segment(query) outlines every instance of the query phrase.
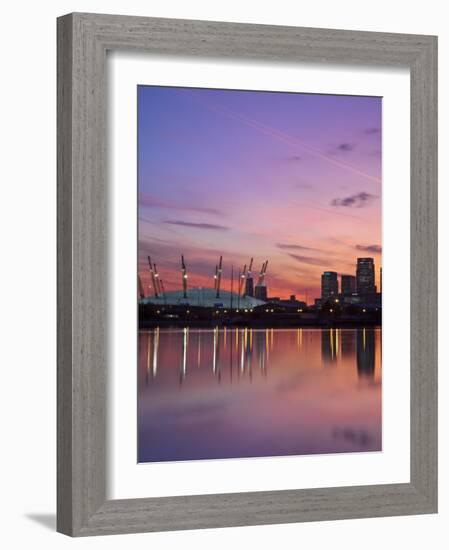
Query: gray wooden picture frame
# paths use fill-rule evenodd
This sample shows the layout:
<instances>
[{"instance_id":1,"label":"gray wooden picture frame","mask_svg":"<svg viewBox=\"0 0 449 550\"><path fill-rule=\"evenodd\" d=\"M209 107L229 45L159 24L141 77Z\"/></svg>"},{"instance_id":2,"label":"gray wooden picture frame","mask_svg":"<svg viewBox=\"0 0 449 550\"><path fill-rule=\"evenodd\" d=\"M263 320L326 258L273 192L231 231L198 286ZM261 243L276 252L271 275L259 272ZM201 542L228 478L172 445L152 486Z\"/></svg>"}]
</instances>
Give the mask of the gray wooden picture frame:
<instances>
[{"instance_id":1,"label":"gray wooden picture frame","mask_svg":"<svg viewBox=\"0 0 449 550\"><path fill-rule=\"evenodd\" d=\"M437 511L437 37L430 36L302 28L75 13L58 18L58 406L58 441L57 530L75 536L218 527L432 513ZM119 500L106 500L106 386L108 361L107 344L107 244L108 240L106 156L106 54L108 50L131 50L142 52L215 57L383 65L409 67L411 76L411 448L411 478L410 483Z\"/></svg>"}]
</instances>

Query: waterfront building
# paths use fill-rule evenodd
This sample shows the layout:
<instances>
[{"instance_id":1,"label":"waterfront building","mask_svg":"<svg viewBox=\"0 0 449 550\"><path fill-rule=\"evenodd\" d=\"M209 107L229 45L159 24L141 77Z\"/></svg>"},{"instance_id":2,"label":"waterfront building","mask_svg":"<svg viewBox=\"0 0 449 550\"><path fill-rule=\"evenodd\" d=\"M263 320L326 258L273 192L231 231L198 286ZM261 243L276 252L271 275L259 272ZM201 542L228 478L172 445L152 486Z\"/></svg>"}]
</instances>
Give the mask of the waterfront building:
<instances>
[{"instance_id":1,"label":"waterfront building","mask_svg":"<svg viewBox=\"0 0 449 550\"><path fill-rule=\"evenodd\" d=\"M321 277L321 298L323 302L333 297L338 298L338 277L336 272L330 271L324 271Z\"/></svg>"},{"instance_id":2,"label":"waterfront building","mask_svg":"<svg viewBox=\"0 0 449 550\"><path fill-rule=\"evenodd\" d=\"M341 294L344 296L349 296L356 292L356 277L352 275L348 275L344 274L345 275L341 275Z\"/></svg>"},{"instance_id":3,"label":"waterfront building","mask_svg":"<svg viewBox=\"0 0 449 550\"><path fill-rule=\"evenodd\" d=\"M373 258L357 258L356 283L356 289L358 294L361 295L373 294L376 293L375 278L375 267Z\"/></svg>"}]
</instances>

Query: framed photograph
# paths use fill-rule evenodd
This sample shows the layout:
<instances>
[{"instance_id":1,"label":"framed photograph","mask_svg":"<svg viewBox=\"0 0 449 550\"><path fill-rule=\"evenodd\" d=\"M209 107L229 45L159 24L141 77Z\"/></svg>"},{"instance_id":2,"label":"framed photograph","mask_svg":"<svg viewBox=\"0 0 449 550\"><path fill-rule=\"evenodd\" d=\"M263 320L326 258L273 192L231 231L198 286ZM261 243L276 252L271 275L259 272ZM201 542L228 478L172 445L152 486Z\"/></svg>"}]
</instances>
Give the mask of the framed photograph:
<instances>
[{"instance_id":1,"label":"framed photograph","mask_svg":"<svg viewBox=\"0 0 449 550\"><path fill-rule=\"evenodd\" d=\"M58 532L77 536L431 513L437 509L437 38L426 36L71 13L58 19Z\"/></svg>"}]
</instances>

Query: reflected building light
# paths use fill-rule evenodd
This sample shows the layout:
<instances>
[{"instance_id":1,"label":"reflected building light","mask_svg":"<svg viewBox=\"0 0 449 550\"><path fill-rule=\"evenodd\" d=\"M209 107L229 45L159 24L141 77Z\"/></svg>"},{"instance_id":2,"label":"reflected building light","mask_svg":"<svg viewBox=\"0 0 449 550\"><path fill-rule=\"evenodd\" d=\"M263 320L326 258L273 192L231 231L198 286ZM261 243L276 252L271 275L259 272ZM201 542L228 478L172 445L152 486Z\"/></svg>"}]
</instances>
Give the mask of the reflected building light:
<instances>
[{"instance_id":1,"label":"reflected building light","mask_svg":"<svg viewBox=\"0 0 449 550\"><path fill-rule=\"evenodd\" d=\"M325 364L329 364L336 361L335 344L335 340L334 329L329 329L321 331L321 345L322 359Z\"/></svg>"},{"instance_id":2,"label":"reflected building light","mask_svg":"<svg viewBox=\"0 0 449 550\"><path fill-rule=\"evenodd\" d=\"M271 345L271 351L273 350L274 342L274 330L272 327L271 332L271 337L270 341Z\"/></svg>"},{"instance_id":3,"label":"reflected building light","mask_svg":"<svg viewBox=\"0 0 449 550\"><path fill-rule=\"evenodd\" d=\"M216 327L217 333L217 342L216 361L216 368L218 375L218 381L221 382L221 377L220 358L220 331L218 327Z\"/></svg>"},{"instance_id":4,"label":"reflected building light","mask_svg":"<svg viewBox=\"0 0 449 550\"><path fill-rule=\"evenodd\" d=\"M260 364L262 372L265 372L266 366L266 356L262 348L261 360Z\"/></svg>"},{"instance_id":5,"label":"reflected building light","mask_svg":"<svg viewBox=\"0 0 449 550\"><path fill-rule=\"evenodd\" d=\"M240 370L243 374L244 368L244 340L242 336L241 347L241 357L240 366Z\"/></svg>"},{"instance_id":6,"label":"reflected building light","mask_svg":"<svg viewBox=\"0 0 449 550\"><path fill-rule=\"evenodd\" d=\"M266 355L268 361L269 355L269 329L266 329L265 335L265 339Z\"/></svg>"},{"instance_id":7,"label":"reflected building light","mask_svg":"<svg viewBox=\"0 0 449 550\"><path fill-rule=\"evenodd\" d=\"M198 344L197 363L197 367L200 368L201 358L201 331L198 331Z\"/></svg>"},{"instance_id":8,"label":"reflected building light","mask_svg":"<svg viewBox=\"0 0 449 550\"><path fill-rule=\"evenodd\" d=\"M230 381L232 385L233 373L233 333L231 328L230 330L230 341L231 339L230 346L229 362L230 372Z\"/></svg>"},{"instance_id":9,"label":"reflected building light","mask_svg":"<svg viewBox=\"0 0 449 550\"><path fill-rule=\"evenodd\" d=\"M151 334L149 331L147 334L147 372L151 371L150 370L151 364Z\"/></svg>"},{"instance_id":10,"label":"reflected building light","mask_svg":"<svg viewBox=\"0 0 449 550\"><path fill-rule=\"evenodd\" d=\"M375 371L376 356L375 347L376 349L375 340L375 333L374 329L364 329L366 328L357 331L357 371L360 378L373 378Z\"/></svg>"},{"instance_id":11,"label":"reflected building light","mask_svg":"<svg viewBox=\"0 0 449 550\"><path fill-rule=\"evenodd\" d=\"M182 378L185 378L187 370L187 358L188 338L188 328L184 328L183 335L183 347L182 364L182 368L181 370L182 374Z\"/></svg>"},{"instance_id":12,"label":"reflected building light","mask_svg":"<svg viewBox=\"0 0 449 550\"><path fill-rule=\"evenodd\" d=\"M247 369L249 373L250 379L252 381L252 367L251 363L252 355L252 331L250 328L249 333L249 338L247 342L247 345L245 349L246 353L245 352L246 357Z\"/></svg>"},{"instance_id":13,"label":"reflected building light","mask_svg":"<svg viewBox=\"0 0 449 550\"><path fill-rule=\"evenodd\" d=\"M159 328L157 328L154 334L153 356L153 377L156 377L157 373L158 363L158 357L159 337Z\"/></svg>"},{"instance_id":14,"label":"reflected building light","mask_svg":"<svg viewBox=\"0 0 449 550\"><path fill-rule=\"evenodd\" d=\"M356 351L356 338L355 331L351 330L340 330L340 348L341 356L345 358L354 358Z\"/></svg>"},{"instance_id":15,"label":"reflected building light","mask_svg":"<svg viewBox=\"0 0 449 550\"><path fill-rule=\"evenodd\" d=\"M259 331L255 330L255 344L257 353L257 357L258 365L261 371L264 372L265 367L266 353L266 337L263 331Z\"/></svg>"},{"instance_id":16,"label":"reflected building light","mask_svg":"<svg viewBox=\"0 0 449 550\"><path fill-rule=\"evenodd\" d=\"M213 371L214 375L216 373L217 361L217 352L218 332L218 328L216 327L214 328L213 345Z\"/></svg>"},{"instance_id":17,"label":"reflected building light","mask_svg":"<svg viewBox=\"0 0 449 550\"><path fill-rule=\"evenodd\" d=\"M300 351L301 351L302 348L303 330L302 328L298 328L297 331L297 350Z\"/></svg>"},{"instance_id":18,"label":"reflected building light","mask_svg":"<svg viewBox=\"0 0 449 550\"><path fill-rule=\"evenodd\" d=\"M225 351L226 349L226 338L227 332L226 327L224 327L223 332L223 345Z\"/></svg>"},{"instance_id":19,"label":"reflected building light","mask_svg":"<svg viewBox=\"0 0 449 550\"><path fill-rule=\"evenodd\" d=\"M339 355L339 344L340 340L339 336L340 332L340 329L335 329L335 349L336 357L340 356Z\"/></svg>"},{"instance_id":20,"label":"reflected building light","mask_svg":"<svg viewBox=\"0 0 449 550\"><path fill-rule=\"evenodd\" d=\"M260 333L256 330L254 336L255 340L255 344L254 342L255 348L255 352L257 364L258 364L259 368L261 368L263 350L261 344L260 337Z\"/></svg>"}]
</instances>

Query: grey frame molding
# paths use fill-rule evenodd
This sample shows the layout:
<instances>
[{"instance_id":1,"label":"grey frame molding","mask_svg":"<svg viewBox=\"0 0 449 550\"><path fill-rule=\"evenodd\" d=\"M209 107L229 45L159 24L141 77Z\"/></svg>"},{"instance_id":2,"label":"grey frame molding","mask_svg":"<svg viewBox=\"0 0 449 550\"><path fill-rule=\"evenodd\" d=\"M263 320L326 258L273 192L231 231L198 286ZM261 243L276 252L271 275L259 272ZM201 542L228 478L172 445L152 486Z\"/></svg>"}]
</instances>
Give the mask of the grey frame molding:
<instances>
[{"instance_id":1,"label":"grey frame molding","mask_svg":"<svg viewBox=\"0 0 449 550\"><path fill-rule=\"evenodd\" d=\"M75 536L217 527L431 513L437 512L437 37L429 36L302 28L75 13L58 18L58 443L57 530ZM119 500L106 500L106 424L107 330L107 237L106 116L106 51L123 49L142 52L222 57L238 57L278 60L370 64L410 67L411 77L411 483L348 487Z\"/></svg>"}]
</instances>

